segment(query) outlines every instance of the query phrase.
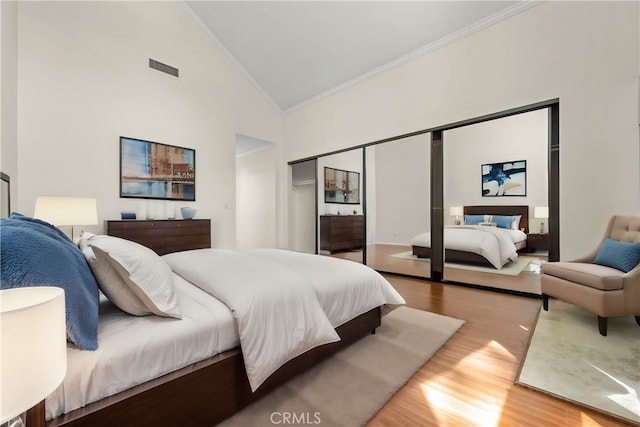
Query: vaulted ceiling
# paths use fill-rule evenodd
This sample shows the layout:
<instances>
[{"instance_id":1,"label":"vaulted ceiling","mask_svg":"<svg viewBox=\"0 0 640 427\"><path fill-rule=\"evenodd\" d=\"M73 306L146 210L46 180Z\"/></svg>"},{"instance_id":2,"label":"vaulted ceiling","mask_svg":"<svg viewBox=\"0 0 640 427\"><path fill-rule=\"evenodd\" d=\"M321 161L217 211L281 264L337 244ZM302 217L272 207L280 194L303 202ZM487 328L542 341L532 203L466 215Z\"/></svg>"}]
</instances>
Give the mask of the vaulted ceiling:
<instances>
[{"instance_id":1,"label":"vaulted ceiling","mask_svg":"<svg viewBox=\"0 0 640 427\"><path fill-rule=\"evenodd\" d=\"M186 1L189 6L230 55L281 111L288 111L385 70L406 60L458 39L540 3L539 1Z\"/></svg>"}]
</instances>

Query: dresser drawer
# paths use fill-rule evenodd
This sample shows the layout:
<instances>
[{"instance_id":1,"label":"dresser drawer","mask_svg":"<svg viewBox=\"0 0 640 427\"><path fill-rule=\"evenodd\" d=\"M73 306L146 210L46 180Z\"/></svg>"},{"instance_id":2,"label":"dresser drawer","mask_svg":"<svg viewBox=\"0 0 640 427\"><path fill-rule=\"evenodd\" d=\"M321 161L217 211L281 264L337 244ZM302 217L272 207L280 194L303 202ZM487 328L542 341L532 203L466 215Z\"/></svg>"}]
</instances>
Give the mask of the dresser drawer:
<instances>
[{"instance_id":1,"label":"dresser drawer","mask_svg":"<svg viewBox=\"0 0 640 427\"><path fill-rule=\"evenodd\" d=\"M207 248L211 248L211 232L209 219L199 219L195 220L118 220L106 221L107 234L113 236L133 241L150 248L160 255L173 252L185 250Z\"/></svg>"}]
</instances>

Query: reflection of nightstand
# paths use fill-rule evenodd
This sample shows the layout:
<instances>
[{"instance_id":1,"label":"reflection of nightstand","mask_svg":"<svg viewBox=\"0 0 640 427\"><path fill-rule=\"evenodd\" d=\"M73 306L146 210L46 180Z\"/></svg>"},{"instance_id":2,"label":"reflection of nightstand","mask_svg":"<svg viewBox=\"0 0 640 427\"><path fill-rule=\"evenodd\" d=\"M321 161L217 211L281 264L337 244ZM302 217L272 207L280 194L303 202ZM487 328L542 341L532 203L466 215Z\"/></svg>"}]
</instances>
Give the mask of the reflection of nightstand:
<instances>
[{"instance_id":1,"label":"reflection of nightstand","mask_svg":"<svg viewBox=\"0 0 640 427\"><path fill-rule=\"evenodd\" d=\"M533 252L542 250L547 251L549 250L549 234L541 234L531 233L527 235L527 244L528 252Z\"/></svg>"}]
</instances>

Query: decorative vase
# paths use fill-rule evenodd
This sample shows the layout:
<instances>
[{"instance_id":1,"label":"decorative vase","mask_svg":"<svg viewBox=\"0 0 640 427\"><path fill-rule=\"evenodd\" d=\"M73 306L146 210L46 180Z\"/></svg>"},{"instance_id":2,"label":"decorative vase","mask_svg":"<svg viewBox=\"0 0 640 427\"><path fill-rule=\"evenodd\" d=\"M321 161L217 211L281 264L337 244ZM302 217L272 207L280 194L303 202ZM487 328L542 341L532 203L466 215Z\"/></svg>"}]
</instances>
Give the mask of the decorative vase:
<instances>
[{"instance_id":1,"label":"decorative vase","mask_svg":"<svg viewBox=\"0 0 640 427\"><path fill-rule=\"evenodd\" d=\"M181 214L183 219L188 220L193 219L195 215L196 211L196 209L195 208L187 207L182 207L181 210Z\"/></svg>"}]
</instances>

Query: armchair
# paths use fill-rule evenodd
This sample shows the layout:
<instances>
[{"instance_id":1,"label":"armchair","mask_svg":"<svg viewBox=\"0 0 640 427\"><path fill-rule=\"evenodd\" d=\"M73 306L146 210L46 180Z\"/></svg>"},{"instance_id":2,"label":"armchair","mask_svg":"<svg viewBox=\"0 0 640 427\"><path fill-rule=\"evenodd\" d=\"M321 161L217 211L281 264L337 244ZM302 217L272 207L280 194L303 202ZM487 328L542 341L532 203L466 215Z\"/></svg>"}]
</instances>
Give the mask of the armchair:
<instances>
[{"instance_id":1,"label":"armchair","mask_svg":"<svg viewBox=\"0 0 640 427\"><path fill-rule=\"evenodd\" d=\"M608 238L621 242L640 242L640 216L613 216L610 220L604 236L600 244L589 254L579 259L569 262L549 262L542 265L541 285L543 300L543 310L548 311L549 296L573 304L597 314L600 335L607 336L607 317L614 316L634 315L636 323L640 326L640 263L636 262L635 266L630 271L626 272L607 266L593 263L600 249Z\"/></svg>"}]
</instances>

